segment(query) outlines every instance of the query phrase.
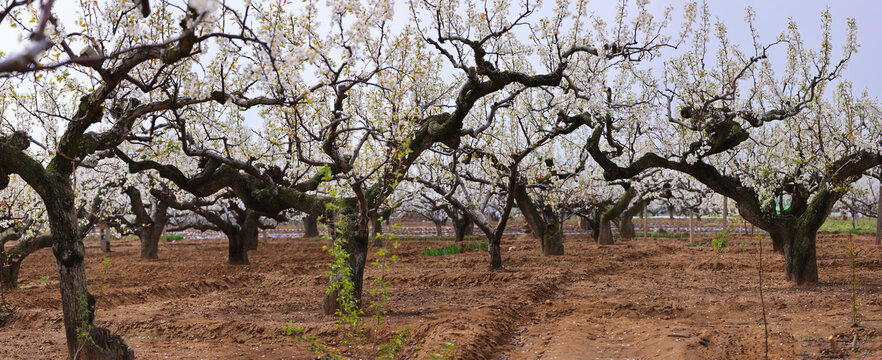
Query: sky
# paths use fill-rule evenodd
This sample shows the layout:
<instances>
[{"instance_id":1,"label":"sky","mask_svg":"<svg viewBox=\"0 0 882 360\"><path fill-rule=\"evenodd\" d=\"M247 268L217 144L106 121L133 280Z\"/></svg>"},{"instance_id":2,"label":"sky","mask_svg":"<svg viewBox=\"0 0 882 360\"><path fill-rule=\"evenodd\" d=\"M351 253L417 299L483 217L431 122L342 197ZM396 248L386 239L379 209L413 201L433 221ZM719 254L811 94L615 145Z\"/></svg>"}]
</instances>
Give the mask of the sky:
<instances>
[{"instance_id":1,"label":"sky","mask_svg":"<svg viewBox=\"0 0 882 360\"><path fill-rule=\"evenodd\" d=\"M744 49L750 49L750 34L744 19L746 7L752 6L756 13L756 24L765 42L772 40L787 27L788 20L792 19L796 22L807 45L815 48L820 44L821 28L820 14L829 7L833 18L833 40L837 55L845 38L846 18L856 18L858 30L859 51L845 70L843 78L853 82L858 92L867 89L872 97L879 98L882 93L882 71L878 69L882 51L882 42L877 38L882 32L882 1L870 0L708 0L708 5L716 18L726 23L730 38ZM589 2L589 6L596 14L608 19L613 19L619 0L595 0ZM14 30L0 25L0 51L6 52L15 51L21 47ZM676 9L681 9L686 0L671 1L651 0L648 7L655 14L661 14L664 7L671 5ZM56 2L56 14L76 14L76 1L65 0ZM406 19L409 14L398 11L396 18ZM151 6L158 6L159 1L153 0ZM72 20L63 15L65 23ZM0 1L4 6L7 1ZM399 0L401 4L406 0ZM512 0L516 3L521 0Z\"/></svg>"}]
</instances>

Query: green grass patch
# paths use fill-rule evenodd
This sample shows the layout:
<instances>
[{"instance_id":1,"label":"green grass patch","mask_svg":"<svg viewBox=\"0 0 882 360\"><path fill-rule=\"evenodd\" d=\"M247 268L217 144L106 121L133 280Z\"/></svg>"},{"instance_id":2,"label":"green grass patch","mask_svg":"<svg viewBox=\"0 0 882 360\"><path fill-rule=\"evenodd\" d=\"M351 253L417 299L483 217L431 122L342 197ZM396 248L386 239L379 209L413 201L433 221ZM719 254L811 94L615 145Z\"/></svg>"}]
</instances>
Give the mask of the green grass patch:
<instances>
[{"instance_id":1,"label":"green grass patch","mask_svg":"<svg viewBox=\"0 0 882 360\"><path fill-rule=\"evenodd\" d=\"M183 234L167 233L166 235L165 233L164 239L167 241L177 241L185 239Z\"/></svg>"},{"instance_id":2,"label":"green grass patch","mask_svg":"<svg viewBox=\"0 0 882 360\"><path fill-rule=\"evenodd\" d=\"M858 218L856 222L856 227L852 227L852 219L845 220L837 219L830 217L826 221L818 231L837 232L851 232L856 234L865 233L876 233L876 218Z\"/></svg>"},{"instance_id":3,"label":"green grass patch","mask_svg":"<svg viewBox=\"0 0 882 360\"><path fill-rule=\"evenodd\" d=\"M461 246L457 244L448 245L443 247L428 247L423 249L421 253L426 256L439 256L455 254L459 254L465 249L469 250L488 249L488 242L473 242L471 243L465 243Z\"/></svg>"},{"instance_id":4,"label":"green grass patch","mask_svg":"<svg viewBox=\"0 0 882 360\"><path fill-rule=\"evenodd\" d=\"M440 256L454 254L458 254L463 252L459 245L454 244L438 248L432 247L428 247L423 249L422 254L426 256Z\"/></svg>"}]
</instances>

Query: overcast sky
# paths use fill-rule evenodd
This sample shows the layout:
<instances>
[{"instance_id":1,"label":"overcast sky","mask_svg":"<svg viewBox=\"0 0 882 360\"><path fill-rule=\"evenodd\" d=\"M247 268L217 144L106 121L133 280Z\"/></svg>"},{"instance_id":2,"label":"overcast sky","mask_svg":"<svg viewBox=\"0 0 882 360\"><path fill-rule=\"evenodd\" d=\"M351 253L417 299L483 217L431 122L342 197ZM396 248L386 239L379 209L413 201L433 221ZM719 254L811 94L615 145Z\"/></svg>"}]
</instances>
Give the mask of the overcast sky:
<instances>
[{"instance_id":1,"label":"overcast sky","mask_svg":"<svg viewBox=\"0 0 882 360\"><path fill-rule=\"evenodd\" d=\"M752 6L756 14L756 25L764 43L771 41L787 27L788 20L792 18L797 24L807 46L818 49L821 39L821 14L825 9L830 8L833 21L833 42L836 56L841 54L841 45L845 42L846 18L855 18L857 23L859 50L848 66L843 77L853 82L857 91L868 89L872 97L880 97L882 93L882 71L879 67L882 54L882 42L879 38L882 34L882 1L875 0L710 0L708 2L712 14L726 23L729 29L729 34L733 40L737 39L744 49L749 49L750 34L744 19L746 6ZM681 8L685 1L663 1L655 0L649 4L654 8L661 9L669 3ZM615 3L615 1L602 0L598 3Z\"/></svg>"},{"instance_id":2,"label":"overcast sky","mask_svg":"<svg viewBox=\"0 0 882 360\"><path fill-rule=\"evenodd\" d=\"M846 18L855 18L858 26L859 51L853 59L846 70L844 78L853 81L858 92L868 88L872 97L882 96L882 72L879 68L882 44L878 37L882 35L882 1L875 0L708 0L713 15L725 22L729 29L730 38L744 49L749 49L750 36L744 20L746 6L752 6L756 12L756 24L764 42L771 41L786 28L788 19L792 18L798 25L801 33L808 46L816 49L820 43L820 15L828 6L834 19L833 25L834 33L833 42L838 54L845 37ZM616 7L620 0L595 0L588 3L595 13L605 18L613 19ZM13 30L5 26L0 26L0 50L7 52L14 51L21 46ZM72 21L70 15L76 14L76 2L68 0L56 2L56 12L65 22ZM659 15L667 5L673 5L679 11L686 0L661 1L652 0L649 5L653 13ZM396 9L398 18L407 18L407 14ZM152 0L153 6L157 6L160 1ZM398 0L403 4L406 0Z\"/></svg>"}]
</instances>

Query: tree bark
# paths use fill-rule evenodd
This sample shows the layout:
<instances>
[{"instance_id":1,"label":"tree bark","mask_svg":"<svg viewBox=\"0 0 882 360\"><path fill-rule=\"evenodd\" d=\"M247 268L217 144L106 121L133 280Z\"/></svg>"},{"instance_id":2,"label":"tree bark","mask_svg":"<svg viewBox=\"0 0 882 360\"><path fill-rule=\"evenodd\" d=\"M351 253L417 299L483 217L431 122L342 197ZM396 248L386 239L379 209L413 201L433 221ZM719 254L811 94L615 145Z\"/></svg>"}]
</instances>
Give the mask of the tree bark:
<instances>
[{"instance_id":1,"label":"tree bark","mask_svg":"<svg viewBox=\"0 0 882 360\"><path fill-rule=\"evenodd\" d=\"M319 237L318 225L317 218L312 215L306 215L303 220L304 228L304 237L309 238Z\"/></svg>"},{"instance_id":2,"label":"tree bark","mask_svg":"<svg viewBox=\"0 0 882 360\"><path fill-rule=\"evenodd\" d=\"M110 235L109 228L106 221L102 220L100 223L99 228L100 248L105 252L111 252L110 243Z\"/></svg>"},{"instance_id":3,"label":"tree bark","mask_svg":"<svg viewBox=\"0 0 882 360\"><path fill-rule=\"evenodd\" d=\"M816 232L809 229L801 228L790 228L784 230L771 233L774 241L783 243L785 262L785 272L787 279L798 284L818 282L818 272L816 250Z\"/></svg>"},{"instance_id":4,"label":"tree bark","mask_svg":"<svg viewBox=\"0 0 882 360\"><path fill-rule=\"evenodd\" d=\"M34 238L24 239L17 233L11 233L3 236L0 240L0 284L3 288L12 290L18 287L18 278L21 262L28 256L39 249L52 247L52 237L49 235L41 235ZM19 240L19 243L8 251L5 250L5 243L13 240Z\"/></svg>"},{"instance_id":5,"label":"tree bark","mask_svg":"<svg viewBox=\"0 0 882 360\"><path fill-rule=\"evenodd\" d=\"M44 198L53 241L53 250L58 266L64 325L69 357L72 358L78 354L85 359L134 359L133 351L119 336L110 334L107 330L93 326L96 299L87 289L86 267L84 263L85 249L74 205L74 195L71 187L52 189L56 191L54 198Z\"/></svg>"},{"instance_id":6,"label":"tree bark","mask_svg":"<svg viewBox=\"0 0 882 360\"><path fill-rule=\"evenodd\" d=\"M148 259L158 259L158 244L162 236L169 221L168 210L168 204L162 201L155 200L153 204L152 214L148 214L139 190L134 187L129 187L124 191L129 197L133 213L135 214L135 224L129 224L136 228L140 242L141 258Z\"/></svg>"},{"instance_id":7,"label":"tree bark","mask_svg":"<svg viewBox=\"0 0 882 360\"><path fill-rule=\"evenodd\" d=\"M515 190L515 199L534 237L540 241L541 253L544 255L563 255L564 253L562 225L556 214L551 208L538 205L531 199L526 189L523 185L518 185Z\"/></svg>"},{"instance_id":8,"label":"tree bark","mask_svg":"<svg viewBox=\"0 0 882 360\"><path fill-rule=\"evenodd\" d=\"M611 227L611 221L605 218L600 220L599 228L598 244L605 245L611 245L615 243L612 236Z\"/></svg>"},{"instance_id":9,"label":"tree bark","mask_svg":"<svg viewBox=\"0 0 882 360\"><path fill-rule=\"evenodd\" d=\"M228 240L228 263L231 265L245 265L249 263L246 246L246 242L241 233L241 231L237 231L234 233L226 233Z\"/></svg>"},{"instance_id":10,"label":"tree bark","mask_svg":"<svg viewBox=\"0 0 882 360\"><path fill-rule=\"evenodd\" d=\"M463 235L466 236L473 236L474 234L475 223L469 218L465 216L465 221L463 227Z\"/></svg>"},{"instance_id":11,"label":"tree bark","mask_svg":"<svg viewBox=\"0 0 882 360\"><path fill-rule=\"evenodd\" d=\"M437 220L433 220L436 230L436 237L440 237L443 235L442 230L442 221L440 221L436 219Z\"/></svg>"},{"instance_id":12,"label":"tree bark","mask_svg":"<svg viewBox=\"0 0 882 360\"><path fill-rule=\"evenodd\" d=\"M467 216L463 212L453 208L452 209L448 209L447 213L450 218L454 228L454 237L455 242L462 242L465 236L473 235L474 222Z\"/></svg>"},{"instance_id":13,"label":"tree bark","mask_svg":"<svg viewBox=\"0 0 882 360\"><path fill-rule=\"evenodd\" d=\"M630 239L636 237L635 228L632 217L622 217L621 224L619 228L620 235L622 239Z\"/></svg>"},{"instance_id":14,"label":"tree bark","mask_svg":"<svg viewBox=\"0 0 882 360\"><path fill-rule=\"evenodd\" d=\"M647 214L647 208L648 202L644 202L643 204L642 211L642 227L643 237L646 238L648 237Z\"/></svg>"},{"instance_id":15,"label":"tree bark","mask_svg":"<svg viewBox=\"0 0 882 360\"><path fill-rule=\"evenodd\" d=\"M591 231L591 226L589 220L584 216L579 215L578 217L578 221L579 227L582 231L589 232Z\"/></svg>"},{"instance_id":16,"label":"tree bark","mask_svg":"<svg viewBox=\"0 0 882 360\"><path fill-rule=\"evenodd\" d=\"M501 247L501 236L493 236L488 239L488 249L490 264L490 269L498 269L502 268Z\"/></svg>"},{"instance_id":17,"label":"tree bark","mask_svg":"<svg viewBox=\"0 0 882 360\"><path fill-rule=\"evenodd\" d=\"M720 195L722 196L722 207L723 227L724 232L728 227L728 198L725 196Z\"/></svg>"},{"instance_id":18,"label":"tree bark","mask_svg":"<svg viewBox=\"0 0 882 360\"><path fill-rule=\"evenodd\" d=\"M371 247L383 247L383 242L382 237L383 231L382 218L375 214L371 219L371 232L370 236L371 240Z\"/></svg>"},{"instance_id":19,"label":"tree bark","mask_svg":"<svg viewBox=\"0 0 882 360\"><path fill-rule=\"evenodd\" d=\"M622 212L621 216L619 218L619 227L620 237L624 239L631 239L636 237L635 227L633 221L634 216L643 209L644 200L641 198L632 205Z\"/></svg>"}]
</instances>

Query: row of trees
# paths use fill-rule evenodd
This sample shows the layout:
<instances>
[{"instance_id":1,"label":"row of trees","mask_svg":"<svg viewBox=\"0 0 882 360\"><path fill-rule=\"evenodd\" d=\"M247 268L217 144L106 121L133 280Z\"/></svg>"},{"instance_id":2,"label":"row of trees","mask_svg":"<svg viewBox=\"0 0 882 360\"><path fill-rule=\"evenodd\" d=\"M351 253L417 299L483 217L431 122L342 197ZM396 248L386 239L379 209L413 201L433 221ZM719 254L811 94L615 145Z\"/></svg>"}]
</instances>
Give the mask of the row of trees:
<instances>
[{"instance_id":1,"label":"row of trees","mask_svg":"<svg viewBox=\"0 0 882 360\"><path fill-rule=\"evenodd\" d=\"M857 49L855 24L850 23L841 56L833 52L830 14L823 14L824 39L816 50L805 45L793 22L776 39L764 43L754 30L749 45L732 44L723 24L713 22L705 5L690 2L681 11L682 24L672 24L674 8L654 17L643 2L622 5L615 20L597 19L583 0L551 4L408 1L402 4L348 0L327 3L249 2L233 5L210 0L170 1L151 8L147 0L83 2L72 12L51 0L4 3L0 23L24 34L23 48L0 57L0 184L6 204L17 204L4 220L4 232L21 238L16 249L51 247L58 263L67 345L71 358L124 358L134 356L121 337L93 325L94 299L86 287L83 238L100 219L141 237L143 258L157 258L157 240L171 218L180 226L220 229L229 239L229 263L247 264L247 251L256 245L258 229L300 214L314 230L316 220L324 223L347 254L354 298L360 299L371 230L399 206L423 207L434 220L452 219L460 238L474 225L490 240L490 267L501 267L500 242L512 212L520 212L546 255L564 254L562 222L574 214L582 217L600 243L612 242L611 221L624 233L633 232L632 218L656 198L687 207L698 207L715 193L732 199L741 217L771 234L775 249L786 257L786 277L797 283L818 281L814 234L835 205L864 174L881 163L878 106L867 94L855 95L848 82L835 82ZM787 53L777 63L770 59L776 50Z\"/></svg>"}]
</instances>

